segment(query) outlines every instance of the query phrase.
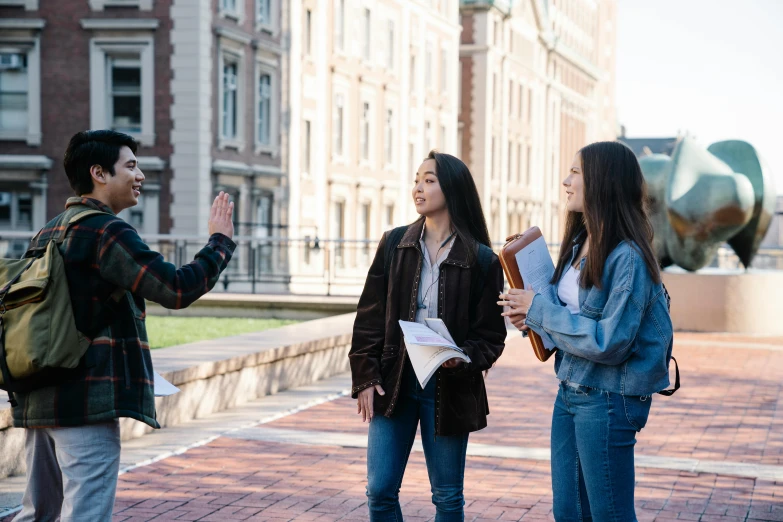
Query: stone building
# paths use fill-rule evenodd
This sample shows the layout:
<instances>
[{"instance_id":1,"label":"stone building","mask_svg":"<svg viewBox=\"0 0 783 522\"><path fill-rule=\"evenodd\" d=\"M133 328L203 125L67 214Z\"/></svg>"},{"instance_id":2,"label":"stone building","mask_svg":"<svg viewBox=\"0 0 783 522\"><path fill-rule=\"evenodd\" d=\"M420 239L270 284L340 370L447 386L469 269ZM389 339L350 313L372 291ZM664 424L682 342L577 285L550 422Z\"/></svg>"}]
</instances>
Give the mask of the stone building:
<instances>
[{"instance_id":1,"label":"stone building","mask_svg":"<svg viewBox=\"0 0 783 522\"><path fill-rule=\"evenodd\" d=\"M565 200L561 183L576 151L582 146L594 141L615 139L614 64L616 0L535 0L511 1L462 0L460 11L462 30L460 51L461 91L459 118L459 152L477 179L493 240L502 242L506 235L537 225L550 242L559 242Z\"/></svg>"}]
</instances>

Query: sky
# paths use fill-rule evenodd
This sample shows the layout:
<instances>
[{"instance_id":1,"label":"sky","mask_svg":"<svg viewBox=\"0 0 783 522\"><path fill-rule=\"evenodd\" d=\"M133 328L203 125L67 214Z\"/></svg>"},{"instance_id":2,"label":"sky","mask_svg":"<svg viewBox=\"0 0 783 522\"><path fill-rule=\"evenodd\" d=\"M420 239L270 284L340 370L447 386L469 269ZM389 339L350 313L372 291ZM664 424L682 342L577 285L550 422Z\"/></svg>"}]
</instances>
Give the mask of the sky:
<instances>
[{"instance_id":1,"label":"sky","mask_svg":"<svg viewBox=\"0 0 783 522\"><path fill-rule=\"evenodd\" d=\"M783 0L618 0L617 39L617 90L616 97L619 123L625 126L628 138L651 137L668 137L687 132L705 146L725 139L740 139L752 144L766 162L775 179L777 192L783 196L783 152L780 145L783 133Z\"/></svg>"}]
</instances>

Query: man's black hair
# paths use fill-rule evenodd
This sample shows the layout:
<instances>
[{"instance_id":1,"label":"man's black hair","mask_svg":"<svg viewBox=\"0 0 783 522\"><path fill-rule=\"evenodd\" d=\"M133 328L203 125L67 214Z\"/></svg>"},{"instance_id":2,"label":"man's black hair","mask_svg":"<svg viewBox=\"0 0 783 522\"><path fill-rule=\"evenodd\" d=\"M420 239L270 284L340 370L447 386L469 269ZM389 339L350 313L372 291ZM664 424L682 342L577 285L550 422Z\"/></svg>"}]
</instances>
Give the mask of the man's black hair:
<instances>
[{"instance_id":1,"label":"man's black hair","mask_svg":"<svg viewBox=\"0 0 783 522\"><path fill-rule=\"evenodd\" d=\"M112 177L115 173L114 166L119 157L121 148L127 145L135 155L138 147L137 141L129 135L111 130L81 131L72 137L66 150L63 163L71 187L78 196L93 192L94 186L89 169L94 165L100 165L104 171L109 172Z\"/></svg>"}]
</instances>

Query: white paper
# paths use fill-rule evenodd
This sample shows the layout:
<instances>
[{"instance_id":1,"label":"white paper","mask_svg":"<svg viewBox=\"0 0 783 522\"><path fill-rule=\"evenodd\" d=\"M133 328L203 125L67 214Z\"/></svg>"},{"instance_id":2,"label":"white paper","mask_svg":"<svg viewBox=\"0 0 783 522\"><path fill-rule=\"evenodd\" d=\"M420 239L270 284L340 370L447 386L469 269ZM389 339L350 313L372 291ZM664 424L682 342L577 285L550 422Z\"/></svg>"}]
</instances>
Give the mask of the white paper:
<instances>
[{"instance_id":1,"label":"white paper","mask_svg":"<svg viewBox=\"0 0 783 522\"><path fill-rule=\"evenodd\" d=\"M537 239L521 250L515 255L520 274L524 282L526 290L532 290L540 293L546 286L550 284L551 279L554 274L555 268L548 250L545 239L542 236Z\"/></svg>"},{"instance_id":2,"label":"white paper","mask_svg":"<svg viewBox=\"0 0 783 522\"><path fill-rule=\"evenodd\" d=\"M546 286L551 286L550 282L554 274L555 268L545 240L543 235L515 254L518 267L526 290L530 290L540 293L545 293ZM546 349L551 350L555 349L555 345L543 336L542 341Z\"/></svg>"},{"instance_id":3,"label":"white paper","mask_svg":"<svg viewBox=\"0 0 783 522\"><path fill-rule=\"evenodd\" d=\"M440 335L448 341L458 349L459 349L454 342L453 338L452 338L448 329L442 319L438 318L426 318L425 321L428 327L435 332Z\"/></svg>"},{"instance_id":4,"label":"white paper","mask_svg":"<svg viewBox=\"0 0 783 522\"><path fill-rule=\"evenodd\" d=\"M154 376L154 395L157 397L169 396L178 393L180 390L156 372L153 372Z\"/></svg>"},{"instance_id":5,"label":"white paper","mask_svg":"<svg viewBox=\"0 0 783 522\"><path fill-rule=\"evenodd\" d=\"M399 320L404 337L408 355L415 373L422 387L425 387L438 368L446 361L455 358L470 363L470 358L455 343L447 328L441 319L426 319L428 326L413 322Z\"/></svg>"},{"instance_id":6,"label":"white paper","mask_svg":"<svg viewBox=\"0 0 783 522\"><path fill-rule=\"evenodd\" d=\"M428 327L419 323L399 320L400 325L407 344L416 344L426 346L444 346L454 349L458 349L454 342L447 339L443 336L437 333Z\"/></svg>"}]
</instances>

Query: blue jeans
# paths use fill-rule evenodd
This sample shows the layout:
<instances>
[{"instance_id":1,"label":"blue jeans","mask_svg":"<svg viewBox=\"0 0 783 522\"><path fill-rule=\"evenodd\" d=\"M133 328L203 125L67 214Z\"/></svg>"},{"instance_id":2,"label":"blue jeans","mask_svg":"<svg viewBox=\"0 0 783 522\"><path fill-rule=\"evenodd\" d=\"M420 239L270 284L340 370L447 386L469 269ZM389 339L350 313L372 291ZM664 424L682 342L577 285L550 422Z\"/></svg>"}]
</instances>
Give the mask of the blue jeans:
<instances>
[{"instance_id":1,"label":"blue jeans","mask_svg":"<svg viewBox=\"0 0 783 522\"><path fill-rule=\"evenodd\" d=\"M432 501L436 508L436 522L462 522L464 518L463 482L468 434L452 436L435 436L435 394L436 376L432 377L423 390L419 384L409 363L404 372L396 408L390 419L377 412L370 423L367 454L368 476L367 495L371 522L403 522L399 499L399 493L404 473L419 423L421 424L421 438L431 487Z\"/></svg>"},{"instance_id":2,"label":"blue jeans","mask_svg":"<svg viewBox=\"0 0 783 522\"><path fill-rule=\"evenodd\" d=\"M551 434L551 464L553 491L553 510L556 522L635 522L634 497L635 476L634 469L634 454L635 436L646 424L651 404L651 397L625 396L597 389L561 382L554 407Z\"/></svg>"}]
</instances>

